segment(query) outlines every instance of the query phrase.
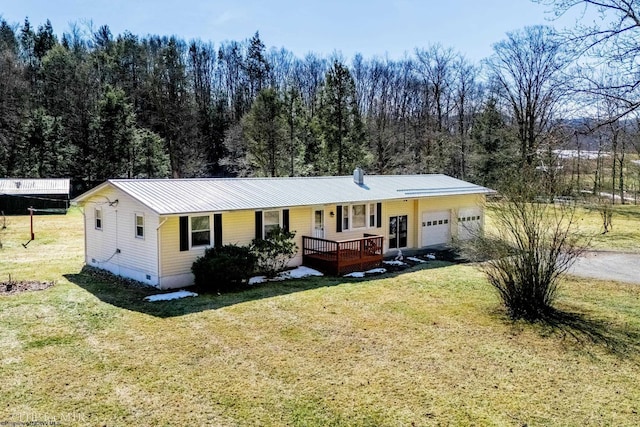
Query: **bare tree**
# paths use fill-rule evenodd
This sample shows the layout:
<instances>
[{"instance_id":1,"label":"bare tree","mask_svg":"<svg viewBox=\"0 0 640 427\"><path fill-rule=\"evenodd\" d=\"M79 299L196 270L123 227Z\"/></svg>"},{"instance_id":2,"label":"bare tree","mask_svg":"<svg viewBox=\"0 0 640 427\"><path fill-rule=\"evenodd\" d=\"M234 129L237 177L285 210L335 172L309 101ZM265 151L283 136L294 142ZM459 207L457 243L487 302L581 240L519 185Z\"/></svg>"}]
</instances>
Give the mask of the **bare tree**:
<instances>
[{"instance_id":1,"label":"bare tree","mask_svg":"<svg viewBox=\"0 0 640 427\"><path fill-rule=\"evenodd\" d=\"M565 93L563 70L567 67L569 61L560 42L550 27L532 26L519 31L508 33L506 39L494 45L494 55L486 61L490 77L494 81L499 96L510 108L510 112L517 128L520 146L521 166L531 169L534 164L538 149L553 123L552 118L561 98Z\"/></svg>"},{"instance_id":2,"label":"bare tree","mask_svg":"<svg viewBox=\"0 0 640 427\"><path fill-rule=\"evenodd\" d=\"M474 116L475 116L480 108L481 98L481 88L477 81L479 71L477 67L471 64L464 58L459 58L455 65L454 108L456 123L457 150L453 155L453 163L452 174L462 179L466 179L468 173L469 155L471 150L470 133Z\"/></svg>"},{"instance_id":3,"label":"bare tree","mask_svg":"<svg viewBox=\"0 0 640 427\"><path fill-rule=\"evenodd\" d=\"M428 159L434 159L435 164L431 165L432 171L442 171L445 167L445 160L448 156L450 138L449 125L450 114L453 107L453 95L452 91L454 76L454 64L459 56L450 48L444 48L440 45L433 45L426 50L422 49L416 49L416 69L418 77L422 80L422 93L425 101L424 105L427 122L426 155Z\"/></svg>"},{"instance_id":4,"label":"bare tree","mask_svg":"<svg viewBox=\"0 0 640 427\"><path fill-rule=\"evenodd\" d=\"M565 43L584 60L578 70L581 84L581 90L590 94L621 101L623 106L611 120L616 120L640 108L640 77L637 60L640 53L640 3L636 0L532 0L545 5L552 6L555 16L559 17L575 11L579 19L574 28L567 29L562 35ZM610 72L615 73L616 79L608 83L590 78L592 69L608 68ZM587 19L595 14L598 19Z\"/></svg>"}]
</instances>

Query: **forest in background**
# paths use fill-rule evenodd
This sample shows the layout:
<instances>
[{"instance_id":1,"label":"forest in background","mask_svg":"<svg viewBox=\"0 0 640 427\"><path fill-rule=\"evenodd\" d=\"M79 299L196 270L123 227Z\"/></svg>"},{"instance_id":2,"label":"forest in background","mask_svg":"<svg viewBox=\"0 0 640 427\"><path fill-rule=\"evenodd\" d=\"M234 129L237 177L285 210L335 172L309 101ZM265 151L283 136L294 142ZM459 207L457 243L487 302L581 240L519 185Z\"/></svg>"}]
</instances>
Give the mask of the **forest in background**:
<instances>
[{"instance_id":1,"label":"forest in background","mask_svg":"<svg viewBox=\"0 0 640 427\"><path fill-rule=\"evenodd\" d=\"M611 92L577 89L584 82L613 87L610 74L582 69L576 78L578 51L548 27L528 27L508 34L494 46L494 55L479 64L471 63L452 48L432 44L401 60L357 55L347 61L337 53L327 58L310 53L300 59L285 49L267 48L257 32L244 41L213 42L152 35L112 34L106 25L96 29L74 26L58 38L49 21L35 28L26 18L23 24L10 24L0 19L0 177L70 177L82 187L111 178L347 175L358 165L370 174L442 173L498 189L507 177L527 172L540 177L554 195L607 192L637 199L640 168L633 160L638 159L640 123L626 96L611 96Z\"/></svg>"}]
</instances>

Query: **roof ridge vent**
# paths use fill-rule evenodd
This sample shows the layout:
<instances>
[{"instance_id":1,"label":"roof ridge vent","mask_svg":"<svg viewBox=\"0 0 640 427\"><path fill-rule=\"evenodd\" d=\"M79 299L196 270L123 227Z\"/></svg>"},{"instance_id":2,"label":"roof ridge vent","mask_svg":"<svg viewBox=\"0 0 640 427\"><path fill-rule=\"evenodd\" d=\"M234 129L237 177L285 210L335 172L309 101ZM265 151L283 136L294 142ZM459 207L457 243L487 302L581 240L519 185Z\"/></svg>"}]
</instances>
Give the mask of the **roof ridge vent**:
<instances>
[{"instance_id":1,"label":"roof ridge vent","mask_svg":"<svg viewBox=\"0 0 640 427\"><path fill-rule=\"evenodd\" d=\"M364 185L364 172L361 167L356 167L354 170L353 175L353 179L356 184L361 186Z\"/></svg>"}]
</instances>

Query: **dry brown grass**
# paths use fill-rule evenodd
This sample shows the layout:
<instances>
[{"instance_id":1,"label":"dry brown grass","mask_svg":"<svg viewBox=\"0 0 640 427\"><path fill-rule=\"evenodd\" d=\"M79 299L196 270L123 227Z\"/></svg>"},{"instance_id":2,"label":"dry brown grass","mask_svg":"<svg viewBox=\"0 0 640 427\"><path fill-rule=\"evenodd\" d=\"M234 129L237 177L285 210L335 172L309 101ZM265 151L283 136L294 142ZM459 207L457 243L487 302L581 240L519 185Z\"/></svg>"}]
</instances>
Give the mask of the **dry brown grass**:
<instances>
[{"instance_id":1,"label":"dry brown grass","mask_svg":"<svg viewBox=\"0 0 640 427\"><path fill-rule=\"evenodd\" d=\"M154 303L141 302L149 290L121 285L108 278L81 271L81 247L68 238L82 218L75 214L64 218L49 217L52 227L42 223L40 257L31 258L41 267L30 267L16 258L32 249L5 246L0 255L11 257L9 270L26 279L33 274L59 282L48 290L0 297L0 423L30 416L33 420L64 419L62 425L274 425L318 426L483 425L638 425L640 394L640 286L571 279L562 290L557 321L532 325L507 321L491 288L473 266L436 264L402 274L361 281L321 278L268 285L241 293Z\"/></svg>"}]
</instances>

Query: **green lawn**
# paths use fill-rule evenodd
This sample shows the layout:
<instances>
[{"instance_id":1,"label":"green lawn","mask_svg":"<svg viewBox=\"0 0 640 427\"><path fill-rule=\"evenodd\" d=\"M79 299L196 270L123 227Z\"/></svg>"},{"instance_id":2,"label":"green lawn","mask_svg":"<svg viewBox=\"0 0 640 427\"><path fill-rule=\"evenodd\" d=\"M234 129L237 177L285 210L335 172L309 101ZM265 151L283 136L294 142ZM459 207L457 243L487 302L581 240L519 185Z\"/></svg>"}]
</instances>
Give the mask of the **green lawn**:
<instances>
[{"instance_id":1,"label":"green lawn","mask_svg":"<svg viewBox=\"0 0 640 427\"><path fill-rule=\"evenodd\" d=\"M585 235L592 236L591 245L593 249L600 250L613 250L631 252L640 252L640 206L634 205L613 205L612 228L608 233L602 234L603 228L602 223L602 219L596 209L583 209L578 211L581 217L579 225Z\"/></svg>"},{"instance_id":2,"label":"green lawn","mask_svg":"<svg viewBox=\"0 0 640 427\"><path fill-rule=\"evenodd\" d=\"M244 292L220 296L208 295L168 302L146 303L141 299L152 290L118 283L108 277L82 271L82 215L76 211L66 216L36 217L36 240L25 249L20 245L29 238L28 217L10 217L7 229L0 236L5 247L0 250L0 278L55 280L57 285L46 290L0 297L0 422L57 420L61 425L130 426L211 425L215 426L260 425L270 426L541 425L639 425L640 419L640 286L572 279L563 288L558 307L568 313L555 324L528 325L507 320L491 288L473 266L437 262L404 273L367 280L316 278L267 285Z\"/></svg>"},{"instance_id":3,"label":"green lawn","mask_svg":"<svg viewBox=\"0 0 640 427\"><path fill-rule=\"evenodd\" d=\"M589 249L594 250L612 251L631 252L636 253L640 252L640 205L614 205L612 208L613 212L612 217L612 227L610 231L603 235L603 221L597 209L593 207L580 207L576 208L576 231L584 237L584 241L589 241ZM490 230L494 225L491 216L493 204L489 202L487 212L486 225Z\"/></svg>"}]
</instances>

